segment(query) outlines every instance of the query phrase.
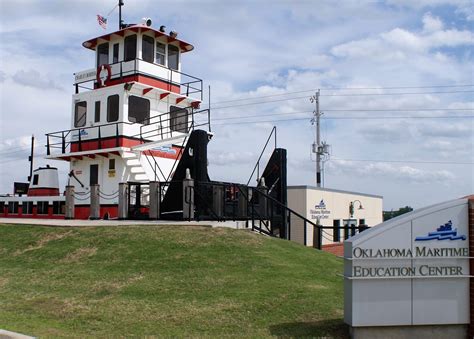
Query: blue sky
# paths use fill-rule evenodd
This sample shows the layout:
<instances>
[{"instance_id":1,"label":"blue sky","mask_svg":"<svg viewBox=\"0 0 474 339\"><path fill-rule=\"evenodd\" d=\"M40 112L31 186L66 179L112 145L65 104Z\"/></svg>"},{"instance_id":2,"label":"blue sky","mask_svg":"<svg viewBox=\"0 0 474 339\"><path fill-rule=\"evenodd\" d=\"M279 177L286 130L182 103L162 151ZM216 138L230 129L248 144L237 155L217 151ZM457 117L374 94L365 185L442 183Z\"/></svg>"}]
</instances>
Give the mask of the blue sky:
<instances>
[{"instance_id":1,"label":"blue sky","mask_svg":"<svg viewBox=\"0 0 474 339\"><path fill-rule=\"evenodd\" d=\"M308 99L315 89L321 88L322 130L323 138L331 147L331 159L325 163L325 187L383 195L385 210L408 205L418 207L474 193L474 121L471 116L474 110L474 85L474 12L472 1L455 0L341 1L154 1L125 0L124 17L127 22L135 22L145 16L152 17L155 27L162 25L179 32L181 38L195 45L195 50L183 56L183 71L203 79L206 88L211 84L215 135L209 147L210 172L212 179L245 182L273 125L277 125L279 146L288 149L289 184L314 184L314 163L310 158L310 146L314 139L314 128L310 123L313 106ZM94 55L80 45L83 41L105 33L96 22L95 14L106 15L115 5L115 1L64 1L2 0L0 4L0 192L11 192L13 180L24 181L28 173L27 155L30 135L35 133L39 143L44 144L44 133L69 128L73 73L93 67ZM118 14L116 10L109 17L108 31L116 30ZM51 163L59 166L63 177L67 171L65 164ZM44 154L44 148L38 146L37 155ZM47 163L38 158L38 166Z\"/></svg>"}]
</instances>

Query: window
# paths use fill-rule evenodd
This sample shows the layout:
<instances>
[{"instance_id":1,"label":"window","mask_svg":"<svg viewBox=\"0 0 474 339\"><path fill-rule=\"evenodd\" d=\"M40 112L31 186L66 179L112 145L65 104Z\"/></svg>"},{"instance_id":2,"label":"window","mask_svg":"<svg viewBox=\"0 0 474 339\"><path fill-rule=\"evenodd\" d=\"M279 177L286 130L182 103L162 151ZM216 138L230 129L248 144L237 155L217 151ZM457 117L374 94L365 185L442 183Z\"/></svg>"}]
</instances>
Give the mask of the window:
<instances>
[{"instance_id":1,"label":"window","mask_svg":"<svg viewBox=\"0 0 474 339\"><path fill-rule=\"evenodd\" d=\"M19 203L17 202L9 202L8 205L8 213L12 214L16 214L18 213L18 209Z\"/></svg>"},{"instance_id":2,"label":"window","mask_svg":"<svg viewBox=\"0 0 474 339\"><path fill-rule=\"evenodd\" d=\"M100 101L96 101L95 104L95 115L94 122L100 122Z\"/></svg>"},{"instance_id":3,"label":"window","mask_svg":"<svg viewBox=\"0 0 474 339\"><path fill-rule=\"evenodd\" d=\"M172 45L168 45L168 67L175 70L178 70L179 62L179 51L178 47Z\"/></svg>"},{"instance_id":4,"label":"window","mask_svg":"<svg viewBox=\"0 0 474 339\"><path fill-rule=\"evenodd\" d=\"M365 225L365 219L359 219L359 225Z\"/></svg>"},{"instance_id":5,"label":"window","mask_svg":"<svg viewBox=\"0 0 474 339\"><path fill-rule=\"evenodd\" d=\"M119 61L119 44L117 43L113 45L113 63L118 63Z\"/></svg>"},{"instance_id":6,"label":"window","mask_svg":"<svg viewBox=\"0 0 474 339\"><path fill-rule=\"evenodd\" d=\"M103 64L108 64L109 62L109 43L104 43L97 46L97 66L99 66Z\"/></svg>"},{"instance_id":7,"label":"window","mask_svg":"<svg viewBox=\"0 0 474 339\"><path fill-rule=\"evenodd\" d=\"M37 214L48 214L48 209L49 205L48 201L38 201L37 204Z\"/></svg>"},{"instance_id":8,"label":"window","mask_svg":"<svg viewBox=\"0 0 474 339\"><path fill-rule=\"evenodd\" d=\"M156 42L156 61L154 61L158 64L165 66L166 54L166 45L162 43L158 42Z\"/></svg>"},{"instance_id":9,"label":"window","mask_svg":"<svg viewBox=\"0 0 474 339\"><path fill-rule=\"evenodd\" d=\"M129 35L131 36L127 36L124 40L124 61L128 61L136 59L137 41L137 35Z\"/></svg>"},{"instance_id":10,"label":"window","mask_svg":"<svg viewBox=\"0 0 474 339\"><path fill-rule=\"evenodd\" d=\"M32 214L33 208L33 202L29 201L24 201L22 205L22 214Z\"/></svg>"},{"instance_id":11,"label":"window","mask_svg":"<svg viewBox=\"0 0 474 339\"><path fill-rule=\"evenodd\" d=\"M109 170L115 170L115 159L109 159Z\"/></svg>"},{"instance_id":12,"label":"window","mask_svg":"<svg viewBox=\"0 0 474 339\"><path fill-rule=\"evenodd\" d=\"M37 174L36 173L33 177L33 185L38 185L39 179L39 175Z\"/></svg>"},{"instance_id":13,"label":"window","mask_svg":"<svg viewBox=\"0 0 474 339\"><path fill-rule=\"evenodd\" d=\"M135 96L129 96L128 114L128 118L130 122L140 123L145 124L149 124L150 110L150 101L147 99Z\"/></svg>"},{"instance_id":14,"label":"window","mask_svg":"<svg viewBox=\"0 0 474 339\"><path fill-rule=\"evenodd\" d=\"M152 63L154 60L154 38L146 35L143 35L142 42L142 59L145 61Z\"/></svg>"},{"instance_id":15,"label":"window","mask_svg":"<svg viewBox=\"0 0 474 339\"><path fill-rule=\"evenodd\" d=\"M4 201L0 201L0 214L4 214L5 212L5 203Z\"/></svg>"},{"instance_id":16,"label":"window","mask_svg":"<svg viewBox=\"0 0 474 339\"><path fill-rule=\"evenodd\" d=\"M339 242L340 240L340 220L333 220L333 242Z\"/></svg>"},{"instance_id":17,"label":"window","mask_svg":"<svg viewBox=\"0 0 474 339\"><path fill-rule=\"evenodd\" d=\"M87 101L79 101L81 102L76 102L75 107L74 127L81 127L85 126L86 122L87 105Z\"/></svg>"},{"instance_id":18,"label":"window","mask_svg":"<svg viewBox=\"0 0 474 339\"><path fill-rule=\"evenodd\" d=\"M53 214L58 215L66 214L65 213L65 202L63 201L53 201Z\"/></svg>"},{"instance_id":19,"label":"window","mask_svg":"<svg viewBox=\"0 0 474 339\"><path fill-rule=\"evenodd\" d=\"M119 118L119 95L112 95L108 97L107 102L107 122L114 122L118 120Z\"/></svg>"},{"instance_id":20,"label":"window","mask_svg":"<svg viewBox=\"0 0 474 339\"><path fill-rule=\"evenodd\" d=\"M188 129L188 112L185 108L181 108L176 106L171 106L170 109L170 127L171 131L176 131L180 132L187 133Z\"/></svg>"}]
</instances>

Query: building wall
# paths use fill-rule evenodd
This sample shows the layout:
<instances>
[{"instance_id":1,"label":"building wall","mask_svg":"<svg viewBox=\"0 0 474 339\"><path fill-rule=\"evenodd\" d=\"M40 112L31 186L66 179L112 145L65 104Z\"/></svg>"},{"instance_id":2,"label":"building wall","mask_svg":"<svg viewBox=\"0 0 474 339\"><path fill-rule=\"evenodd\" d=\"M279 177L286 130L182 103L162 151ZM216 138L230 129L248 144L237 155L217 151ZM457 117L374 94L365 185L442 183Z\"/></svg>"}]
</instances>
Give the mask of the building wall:
<instances>
[{"instance_id":1,"label":"building wall","mask_svg":"<svg viewBox=\"0 0 474 339\"><path fill-rule=\"evenodd\" d=\"M345 223L349 223L357 225L364 224L373 227L383 221L383 198L379 196L353 192L349 192L306 186L288 186L288 206L292 209L306 217L309 220L317 224L318 220L320 225L333 227L335 220L339 220L342 227ZM302 244L304 243L303 222L299 221L292 224L291 239ZM315 233L312 225L308 224L306 234L306 246L311 246L316 245L315 240ZM325 229L323 232L323 238L322 245L334 243L334 234L332 229ZM350 217L349 208L351 202L354 202L354 213L352 218ZM343 242L345 236L344 231L340 231L340 242ZM363 209L358 209L362 203Z\"/></svg>"}]
</instances>

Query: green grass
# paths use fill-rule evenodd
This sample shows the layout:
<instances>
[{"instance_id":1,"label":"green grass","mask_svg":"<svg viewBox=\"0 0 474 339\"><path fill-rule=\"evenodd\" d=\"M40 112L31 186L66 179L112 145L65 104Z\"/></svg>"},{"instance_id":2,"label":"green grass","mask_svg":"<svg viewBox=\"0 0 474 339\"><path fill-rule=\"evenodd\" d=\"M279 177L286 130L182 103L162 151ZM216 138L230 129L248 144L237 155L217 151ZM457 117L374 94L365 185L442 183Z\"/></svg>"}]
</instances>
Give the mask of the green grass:
<instances>
[{"instance_id":1,"label":"green grass","mask_svg":"<svg viewBox=\"0 0 474 339\"><path fill-rule=\"evenodd\" d=\"M347 330L342 320L343 311L342 278L337 274L342 272L342 261L334 256L287 241L265 237L247 231L218 228L166 226L143 226L88 228L68 228L0 225L0 328L41 337L111 337L122 336L221 337L226 336L249 337L286 336L299 337L347 337Z\"/></svg>"}]
</instances>

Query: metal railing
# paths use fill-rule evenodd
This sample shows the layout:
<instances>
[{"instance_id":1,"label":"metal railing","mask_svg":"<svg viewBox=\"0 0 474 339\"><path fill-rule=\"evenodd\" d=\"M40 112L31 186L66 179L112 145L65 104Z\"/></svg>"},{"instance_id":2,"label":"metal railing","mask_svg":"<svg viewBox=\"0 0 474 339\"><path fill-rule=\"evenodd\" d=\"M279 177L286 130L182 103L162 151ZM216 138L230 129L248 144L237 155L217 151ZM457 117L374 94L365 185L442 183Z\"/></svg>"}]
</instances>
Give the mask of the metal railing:
<instances>
[{"instance_id":1,"label":"metal railing","mask_svg":"<svg viewBox=\"0 0 474 339\"><path fill-rule=\"evenodd\" d=\"M179 94L187 96L187 97L197 95L196 99L203 100L203 84L202 79L192 76L183 72L166 67L162 65L149 62L142 59L136 58L136 59L108 64L111 68L111 80L122 79L128 76L135 75L143 75L158 80L164 81L169 86L165 89L171 92L173 92L173 86L179 87ZM76 89L76 94L79 93L79 88L90 90L97 88L97 84L96 79L87 79L82 81L76 81L74 85ZM156 68L156 73L150 73L142 68ZM87 83L93 83L92 87L83 86ZM161 75L166 74L166 76Z\"/></svg>"},{"instance_id":2,"label":"metal railing","mask_svg":"<svg viewBox=\"0 0 474 339\"><path fill-rule=\"evenodd\" d=\"M125 136L131 138L138 139L141 144L154 141L163 140L188 133L198 127L206 127L210 130L210 123L208 110L195 111L192 107L187 108L183 108L182 112L187 112L180 117L186 117L186 121L176 122L174 117L171 116L172 112L162 113L158 115L135 122L113 122L90 127L80 127L46 134L46 140L47 156L51 155L53 150L60 150L60 154L66 154L71 152L71 145L75 145L77 153L82 151L84 142L95 142L93 149L101 149L110 148L111 142L108 147L103 147L105 140L115 140L112 147L119 147L120 136ZM131 135L125 135L119 131L124 126L135 126L139 127L139 132ZM194 118L198 115L203 116L202 120L198 121ZM157 129L151 128L151 124L157 122ZM90 134L97 137L83 137ZM104 135L105 130L107 130L106 134Z\"/></svg>"},{"instance_id":3,"label":"metal railing","mask_svg":"<svg viewBox=\"0 0 474 339\"><path fill-rule=\"evenodd\" d=\"M277 141L276 126L274 126L271 131L271 132L268 137L266 142L259 157L248 180L247 185L249 185L250 181L251 181L253 176L255 173L255 171L257 171L256 175L257 177L257 181L259 180L260 176L260 161L271 139L272 135L274 135L274 149L275 149L277 145Z\"/></svg>"}]
</instances>

